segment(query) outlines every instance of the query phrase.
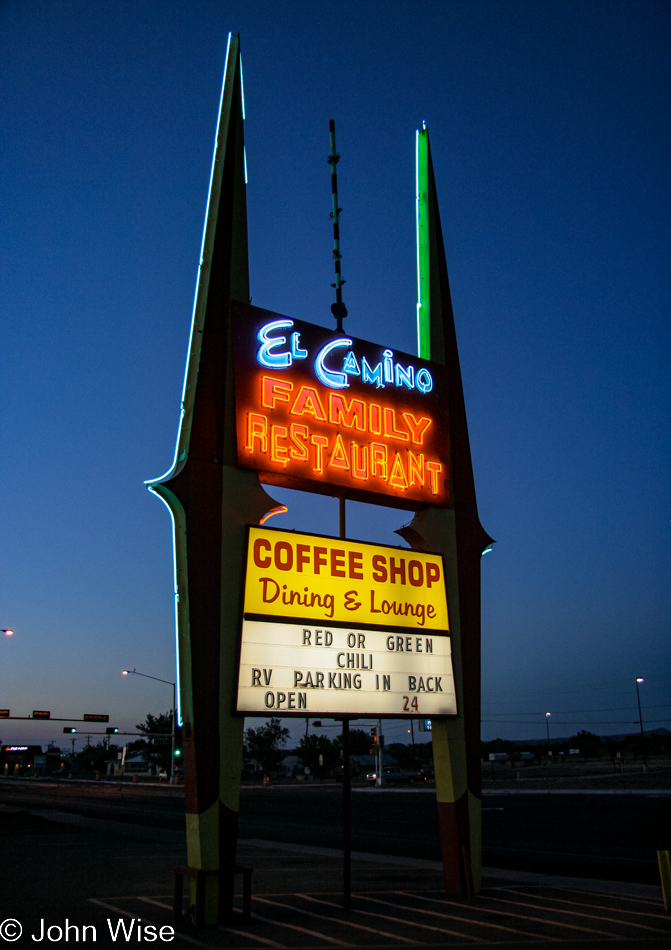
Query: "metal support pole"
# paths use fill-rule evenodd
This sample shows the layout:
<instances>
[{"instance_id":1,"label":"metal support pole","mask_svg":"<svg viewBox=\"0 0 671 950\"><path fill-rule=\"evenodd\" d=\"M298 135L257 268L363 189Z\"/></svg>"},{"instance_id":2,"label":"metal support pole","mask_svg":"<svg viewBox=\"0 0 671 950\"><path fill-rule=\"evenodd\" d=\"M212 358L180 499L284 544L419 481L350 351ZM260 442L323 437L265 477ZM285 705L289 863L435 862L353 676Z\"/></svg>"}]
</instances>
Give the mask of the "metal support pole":
<instances>
[{"instance_id":1,"label":"metal support pole","mask_svg":"<svg viewBox=\"0 0 671 950\"><path fill-rule=\"evenodd\" d=\"M548 764L553 760L551 758L550 744L549 727L549 719L551 715L551 712L546 712L545 716L546 720L547 745Z\"/></svg>"},{"instance_id":2,"label":"metal support pole","mask_svg":"<svg viewBox=\"0 0 671 950\"><path fill-rule=\"evenodd\" d=\"M171 760L169 780L170 784L174 784L175 780L175 762L176 726L176 684L173 682L173 697L172 720L172 733L171 756Z\"/></svg>"},{"instance_id":3,"label":"metal support pole","mask_svg":"<svg viewBox=\"0 0 671 950\"><path fill-rule=\"evenodd\" d=\"M348 911L351 907L351 791L350 768L349 733L349 719L343 719L343 729L342 733L343 745L343 765L344 769L343 780L343 908Z\"/></svg>"},{"instance_id":4,"label":"metal support pole","mask_svg":"<svg viewBox=\"0 0 671 950\"><path fill-rule=\"evenodd\" d=\"M351 908L351 790L350 767L349 734L349 719L343 719L342 732L343 764L344 773L343 778L343 906L346 911ZM346 540L346 500L344 495L339 495L339 539Z\"/></svg>"},{"instance_id":5,"label":"metal support pole","mask_svg":"<svg viewBox=\"0 0 671 950\"><path fill-rule=\"evenodd\" d=\"M645 739L642 720L642 716L639 687L639 683L644 682L643 677L636 677L636 687L640 729L643 760L644 765L642 770L647 773L647 760L645 748Z\"/></svg>"},{"instance_id":6,"label":"metal support pole","mask_svg":"<svg viewBox=\"0 0 671 950\"><path fill-rule=\"evenodd\" d=\"M377 725L377 736L378 734L377 753L378 758L377 767L377 773L376 784L379 788L384 784L383 777L383 770L382 763L383 759L382 742L382 731L381 720L378 718Z\"/></svg>"}]
</instances>

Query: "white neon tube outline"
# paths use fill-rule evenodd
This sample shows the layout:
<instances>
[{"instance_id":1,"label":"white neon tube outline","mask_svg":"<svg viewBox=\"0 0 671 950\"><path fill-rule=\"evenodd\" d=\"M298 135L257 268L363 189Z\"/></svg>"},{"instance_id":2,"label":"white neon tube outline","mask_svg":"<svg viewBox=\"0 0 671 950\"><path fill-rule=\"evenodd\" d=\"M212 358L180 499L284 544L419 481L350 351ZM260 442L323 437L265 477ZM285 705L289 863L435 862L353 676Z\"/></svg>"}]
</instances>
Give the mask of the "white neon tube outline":
<instances>
[{"instance_id":1,"label":"white neon tube outline","mask_svg":"<svg viewBox=\"0 0 671 950\"><path fill-rule=\"evenodd\" d=\"M202 265L204 257L208 222L218 146L218 137L221 120L229 61L232 33L229 32L221 87L208 190L201 241L199 264L194 297L188 347L183 380L180 414L173 460L172 464L166 472L157 478L146 480L144 483L153 494L160 498L170 513L173 529L173 566L175 597L175 627L177 716L180 724L182 723L181 710L179 644L179 618L178 614L179 592L177 575L176 526L174 513L166 501L154 490L154 486L168 479L177 468L179 448L185 414L185 406L189 371L197 312Z\"/></svg>"},{"instance_id":2,"label":"white neon tube outline","mask_svg":"<svg viewBox=\"0 0 671 950\"><path fill-rule=\"evenodd\" d=\"M179 592L177 576L176 526L174 514L166 500L151 487L148 489L165 505L170 515L173 528L173 574L174 596L175 638L176 666L176 709L175 714L179 725L182 726L181 703L180 668L179 655L179 622L178 618L179 602Z\"/></svg>"},{"instance_id":3,"label":"white neon tube outline","mask_svg":"<svg viewBox=\"0 0 671 950\"><path fill-rule=\"evenodd\" d=\"M180 419L175 447L173 463L165 473L157 478L147 480L143 483L150 487L163 481L173 474L177 466L180 439L185 411L185 406L189 368L191 356L200 282L200 266L199 268L195 289L188 348L183 382ZM202 266L204 254L208 221L218 145L218 135L222 112L232 33L229 31L219 104L213 152L212 157L209 184L201 242L200 255L199 259Z\"/></svg>"}]
</instances>

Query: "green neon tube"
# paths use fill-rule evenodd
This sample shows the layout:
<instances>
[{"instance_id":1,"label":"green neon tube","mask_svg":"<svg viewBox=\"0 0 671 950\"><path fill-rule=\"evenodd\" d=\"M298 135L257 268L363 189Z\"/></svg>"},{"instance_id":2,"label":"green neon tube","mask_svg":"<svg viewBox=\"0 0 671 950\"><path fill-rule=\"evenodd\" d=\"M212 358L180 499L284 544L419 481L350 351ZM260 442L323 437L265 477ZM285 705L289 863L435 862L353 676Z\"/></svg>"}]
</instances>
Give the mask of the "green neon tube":
<instances>
[{"instance_id":1,"label":"green neon tube","mask_svg":"<svg viewBox=\"0 0 671 950\"><path fill-rule=\"evenodd\" d=\"M424 123L422 130L416 132L416 239L417 261L417 328L418 342L417 349L419 358L431 359L430 331L429 239L428 184L428 131Z\"/></svg>"}]
</instances>

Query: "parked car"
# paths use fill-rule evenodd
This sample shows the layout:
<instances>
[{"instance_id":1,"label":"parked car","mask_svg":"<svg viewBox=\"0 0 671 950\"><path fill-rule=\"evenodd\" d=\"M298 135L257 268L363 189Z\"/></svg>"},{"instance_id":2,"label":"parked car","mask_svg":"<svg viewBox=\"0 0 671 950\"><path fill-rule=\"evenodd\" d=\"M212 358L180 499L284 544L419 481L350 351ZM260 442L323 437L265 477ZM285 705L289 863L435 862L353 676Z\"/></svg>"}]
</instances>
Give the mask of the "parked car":
<instances>
[{"instance_id":1,"label":"parked car","mask_svg":"<svg viewBox=\"0 0 671 950\"><path fill-rule=\"evenodd\" d=\"M415 775L414 781L419 783L426 784L435 784L435 774L433 769L424 768L418 771Z\"/></svg>"}]
</instances>

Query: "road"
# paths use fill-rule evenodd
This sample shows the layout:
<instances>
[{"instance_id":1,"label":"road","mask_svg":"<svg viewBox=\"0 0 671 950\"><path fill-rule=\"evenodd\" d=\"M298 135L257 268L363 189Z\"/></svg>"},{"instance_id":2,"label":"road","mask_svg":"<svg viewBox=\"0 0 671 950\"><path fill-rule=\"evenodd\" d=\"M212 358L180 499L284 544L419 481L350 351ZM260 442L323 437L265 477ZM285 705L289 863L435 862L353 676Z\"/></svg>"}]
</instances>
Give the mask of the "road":
<instances>
[{"instance_id":1,"label":"road","mask_svg":"<svg viewBox=\"0 0 671 950\"><path fill-rule=\"evenodd\" d=\"M659 884L656 851L671 849L670 795L645 794L505 793L485 796L483 803L483 862L484 866L653 884ZM175 829L184 828L183 801L179 789L121 787L104 784L90 785L14 781L0 780L0 802L20 807L74 812L91 817ZM242 789L239 832L242 839L256 839L335 847L341 847L342 790L338 785L312 785L251 786ZM435 799L431 790L356 789L352 794L352 848L356 851L440 860Z\"/></svg>"}]
</instances>

